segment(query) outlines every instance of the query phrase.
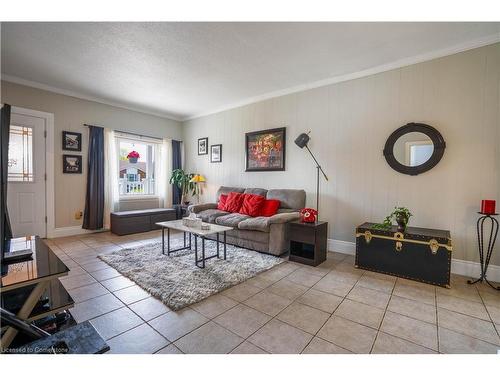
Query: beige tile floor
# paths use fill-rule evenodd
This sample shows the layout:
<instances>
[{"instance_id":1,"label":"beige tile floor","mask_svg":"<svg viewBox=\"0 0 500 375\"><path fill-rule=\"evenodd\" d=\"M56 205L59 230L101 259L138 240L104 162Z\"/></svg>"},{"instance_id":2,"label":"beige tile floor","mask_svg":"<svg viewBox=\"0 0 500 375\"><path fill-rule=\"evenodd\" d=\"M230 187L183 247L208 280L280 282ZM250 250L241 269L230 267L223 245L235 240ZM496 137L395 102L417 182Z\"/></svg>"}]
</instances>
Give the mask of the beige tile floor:
<instances>
[{"instance_id":1,"label":"beige tile floor","mask_svg":"<svg viewBox=\"0 0 500 375\"><path fill-rule=\"evenodd\" d=\"M46 240L50 246L72 270L62 281L76 302L72 312L78 322L90 320L110 345L112 353L403 353L496 353L500 348L500 293L484 285L467 286L465 277L453 275L451 290L353 268L353 256L331 252L326 262L315 268L290 262L286 262L247 281L182 310L174 312L96 257L100 254L162 240L158 230L148 233L118 237L108 232Z\"/></svg>"}]
</instances>

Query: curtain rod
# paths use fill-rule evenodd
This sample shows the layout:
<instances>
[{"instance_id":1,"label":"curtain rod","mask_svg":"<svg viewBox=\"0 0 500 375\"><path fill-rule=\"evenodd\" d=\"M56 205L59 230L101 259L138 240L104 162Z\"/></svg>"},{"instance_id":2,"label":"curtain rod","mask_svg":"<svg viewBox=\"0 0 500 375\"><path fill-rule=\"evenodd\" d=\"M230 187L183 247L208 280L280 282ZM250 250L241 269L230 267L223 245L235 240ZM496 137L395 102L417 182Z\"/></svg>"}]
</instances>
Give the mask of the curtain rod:
<instances>
[{"instance_id":1,"label":"curtain rod","mask_svg":"<svg viewBox=\"0 0 500 375\"><path fill-rule=\"evenodd\" d=\"M152 139L163 140L163 138L157 137L134 133L132 132L120 130L116 130L115 128L115 131L122 133L131 135L141 137L151 138ZM89 127L94 125L83 124L85 125L83 126Z\"/></svg>"}]
</instances>

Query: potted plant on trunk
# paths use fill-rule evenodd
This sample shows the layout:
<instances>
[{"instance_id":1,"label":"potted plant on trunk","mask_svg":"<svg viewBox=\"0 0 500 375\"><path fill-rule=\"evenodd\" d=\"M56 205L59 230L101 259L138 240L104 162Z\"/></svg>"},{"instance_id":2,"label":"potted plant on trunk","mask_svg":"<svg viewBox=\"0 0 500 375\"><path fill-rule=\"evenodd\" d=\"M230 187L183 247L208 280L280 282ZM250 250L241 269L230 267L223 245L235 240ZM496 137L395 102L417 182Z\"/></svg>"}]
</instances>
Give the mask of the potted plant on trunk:
<instances>
[{"instance_id":1,"label":"potted plant on trunk","mask_svg":"<svg viewBox=\"0 0 500 375\"><path fill-rule=\"evenodd\" d=\"M196 174L190 174L186 173L181 169L176 169L172 171L172 175L169 181L171 185L172 184L178 186L181 191L182 196L181 197L181 203L185 205L189 205L188 197L189 193L194 194L196 193L196 183L190 181Z\"/></svg>"},{"instance_id":2,"label":"potted plant on trunk","mask_svg":"<svg viewBox=\"0 0 500 375\"><path fill-rule=\"evenodd\" d=\"M394 220L395 220L398 226L397 230L400 232L404 232L408 224L409 220L412 215L408 208L404 207L395 207L394 211L389 215L385 219L382 224L376 224L372 226L376 229L390 229Z\"/></svg>"},{"instance_id":3,"label":"potted plant on trunk","mask_svg":"<svg viewBox=\"0 0 500 375\"><path fill-rule=\"evenodd\" d=\"M138 152L136 151L131 151L127 156L129 163L137 163L138 160L140 156Z\"/></svg>"}]
</instances>

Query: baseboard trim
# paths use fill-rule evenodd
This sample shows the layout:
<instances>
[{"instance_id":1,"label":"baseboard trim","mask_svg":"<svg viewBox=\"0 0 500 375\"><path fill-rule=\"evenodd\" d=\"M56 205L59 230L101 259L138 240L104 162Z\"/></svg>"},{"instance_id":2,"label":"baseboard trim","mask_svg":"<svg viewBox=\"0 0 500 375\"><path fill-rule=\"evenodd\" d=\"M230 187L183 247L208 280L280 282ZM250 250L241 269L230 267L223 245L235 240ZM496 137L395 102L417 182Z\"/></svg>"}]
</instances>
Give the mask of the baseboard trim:
<instances>
[{"instance_id":1,"label":"baseboard trim","mask_svg":"<svg viewBox=\"0 0 500 375\"><path fill-rule=\"evenodd\" d=\"M90 230L84 229L80 226L73 226L69 227L63 227L55 228L48 234L48 238L54 238L72 236L77 235L94 233L99 232L105 231L108 229L94 230Z\"/></svg>"},{"instance_id":2,"label":"baseboard trim","mask_svg":"<svg viewBox=\"0 0 500 375\"><path fill-rule=\"evenodd\" d=\"M476 278L480 275L481 271L480 264L477 262L463 260L457 259L452 259L452 273L458 274L474 278ZM490 264L488 267L487 276L490 281L500 282L500 266Z\"/></svg>"},{"instance_id":3,"label":"baseboard trim","mask_svg":"<svg viewBox=\"0 0 500 375\"><path fill-rule=\"evenodd\" d=\"M328 250L350 255L355 255L355 251L356 247L354 242L344 241L340 240L328 239Z\"/></svg>"},{"instance_id":4,"label":"baseboard trim","mask_svg":"<svg viewBox=\"0 0 500 375\"><path fill-rule=\"evenodd\" d=\"M474 278L480 276L480 264L476 262L458 259L452 259L451 270L452 273ZM355 249L356 247L354 242L345 241L332 239L328 239L328 250L350 255L355 255ZM497 282L500 282L500 266L494 265L489 265L487 275L489 280Z\"/></svg>"}]
</instances>

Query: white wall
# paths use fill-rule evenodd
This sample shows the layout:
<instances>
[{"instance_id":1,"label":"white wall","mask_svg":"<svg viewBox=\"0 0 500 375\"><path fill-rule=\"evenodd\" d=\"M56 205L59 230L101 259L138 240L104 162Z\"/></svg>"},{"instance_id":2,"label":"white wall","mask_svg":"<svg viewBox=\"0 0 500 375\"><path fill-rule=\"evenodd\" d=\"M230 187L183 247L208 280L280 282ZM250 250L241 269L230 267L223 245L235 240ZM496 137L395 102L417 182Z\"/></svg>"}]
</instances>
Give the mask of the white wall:
<instances>
[{"instance_id":1,"label":"white wall","mask_svg":"<svg viewBox=\"0 0 500 375\"><path fill-rule=\"evenodd\" d=\"M156 137L167 137L180 140L182 135L180 122L124 109L33 88L8 82L1 81L1 101L15 106L53 113L55 125L55 220L57 228L81 226L82 220L75 219L75 213L84 210L85 202L88 142L88 128L84 124L98 125L114 129L133 132ZM62 130L82 133L82 152L77 154L83 155L83 174L62 174L62 153L68 153L62 150ZM158 207L158 200L149 201L128 201L120 206L121 210Z\"/></svg>"},{"instance_id":2,"label":"white wall","mask_svg":"<svg viewBox=\"0 0 500 375\"><path fill-rule=\"evenodd\" d=\"M221 185L273 188L302 188L307 191L307 206L315 205L315 168L307 152L295 146L293 141L299 133L312 129L310 146L330 178L330 182L322 181L320 217L329 222L329 238L353 242L355 226L365 221L382 221L395 205L408 206L414 215L410 225L451 230L454 243L453 258L477 261L475 224L481 199L500 199L500 43L455 55L371 76L272 99L185 122L183 128L187 170L204 174L207 182L202 201L213 201L216 189ZM418 176L408 176L392 171L381 154L386 139L392 131L409 122L424 122L436 127L444 136L447 146L443 159L433 170ZM286 172L245 172L244 134L250 131L287 126ZM209 144L223 143L223 162L210 164L209 155L197 156L197 138L209 137ZM491 263L500 265L500 240Z\"/></svg>"}]
</instances>

